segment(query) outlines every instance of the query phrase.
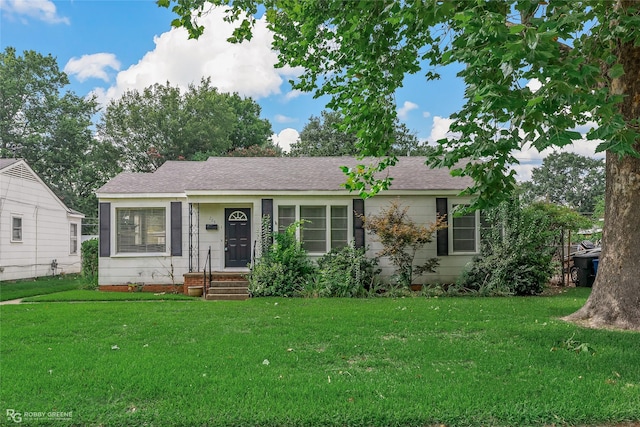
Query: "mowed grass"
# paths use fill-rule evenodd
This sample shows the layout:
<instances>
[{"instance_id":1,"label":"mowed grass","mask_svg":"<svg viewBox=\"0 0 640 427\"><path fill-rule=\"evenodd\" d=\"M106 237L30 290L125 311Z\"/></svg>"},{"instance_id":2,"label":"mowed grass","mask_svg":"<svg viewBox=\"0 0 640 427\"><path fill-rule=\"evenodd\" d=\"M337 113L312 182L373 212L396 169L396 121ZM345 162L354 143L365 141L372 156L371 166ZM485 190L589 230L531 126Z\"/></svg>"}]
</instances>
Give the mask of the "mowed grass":
<instances>
[{"instance_id":1,"label":"mowed grass","mask_svg":"<svg viewBox=\"0 0 640 427\"><path fill-rule=\"evenodd\" d=\"M0 410L11 409L20 412L72 411L72 418L54 425L155 426L330 426L599 425L640 420L640 334L634 333L583 329L556 319L581 307L589 290L579 289L553 297L505 298L254 299L242 302L166 301L157 302L47 303L0 306L0 353L1 359Z\"/></svg>"},{"instance_id":2,"label":"mowed grass","mask_svg":"<svg viewBox=\"0 0 640 427\"><path fill-rule=\"evenodd\" d=\"M197 301L201 299L181 294L163 293L141 292L104 292L96 290L70 290L61 292L24 298L23 302L72 302L105 301L147 301L170 300L176 300Z\"/></svg>"},{"instance_id":3,"label":"mowed grass","mask_svg":"<svg viewBox=\"0 0 640 427\"><path fill-rule=\"evenodd\" d=\"M18 299L31 296L48 294L77 289L81 288L85 284L85 280L79 275L63 275L43 277L35 279L29 279L25 280L0 282L0 301Z\"/></svg>"}]
</instances>

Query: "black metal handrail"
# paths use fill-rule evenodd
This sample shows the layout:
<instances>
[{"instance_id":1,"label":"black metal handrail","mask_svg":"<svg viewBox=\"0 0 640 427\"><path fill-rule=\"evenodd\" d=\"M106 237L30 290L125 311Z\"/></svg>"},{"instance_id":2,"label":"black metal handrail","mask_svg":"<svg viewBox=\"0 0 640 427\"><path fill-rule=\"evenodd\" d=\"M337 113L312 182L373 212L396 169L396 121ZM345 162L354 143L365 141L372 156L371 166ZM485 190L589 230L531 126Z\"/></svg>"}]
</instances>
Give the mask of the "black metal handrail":
<instances>
[{"instance_id":1,"label":"black metal handrail","mask_svg":"<svg viewBox=\"0 0 640 427\"><path fill-rule=\"evenodd\" d=\"M209 247L207 257L203 271L203 294L206 298L206 296L208 292L208 288L212 278L211 261L211 247ZM209 279L207 282L207 266L208 268L208 273Z\"/></svg>"}]
</instances>

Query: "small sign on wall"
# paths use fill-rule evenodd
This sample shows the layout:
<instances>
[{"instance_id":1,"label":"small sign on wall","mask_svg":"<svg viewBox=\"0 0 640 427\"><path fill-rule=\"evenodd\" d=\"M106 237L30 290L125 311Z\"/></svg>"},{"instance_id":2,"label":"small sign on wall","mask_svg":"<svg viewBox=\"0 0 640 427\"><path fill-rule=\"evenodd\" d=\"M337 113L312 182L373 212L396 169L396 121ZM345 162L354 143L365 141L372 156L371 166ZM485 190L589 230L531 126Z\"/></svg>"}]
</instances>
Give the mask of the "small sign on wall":
<instances>
[{"instance_id":1,"label":"small sign on wall","mask_svg":"<svg viewBox=\"0 0 640 427\"><path fill-rule=\"evenodd\" d=\"M206 230L217 230L218 228L218 224L206 224L205 226Z\"/></svg>"}]
</instances>

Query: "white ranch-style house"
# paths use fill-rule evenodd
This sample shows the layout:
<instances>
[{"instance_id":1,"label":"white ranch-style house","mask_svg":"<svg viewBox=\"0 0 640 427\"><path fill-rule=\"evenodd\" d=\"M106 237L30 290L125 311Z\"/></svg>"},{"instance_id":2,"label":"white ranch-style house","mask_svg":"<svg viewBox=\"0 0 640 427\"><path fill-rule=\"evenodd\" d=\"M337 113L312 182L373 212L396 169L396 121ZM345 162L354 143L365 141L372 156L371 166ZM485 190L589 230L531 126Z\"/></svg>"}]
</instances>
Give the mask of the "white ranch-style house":
<instances>
[{"instance_id":1,"label":"white ranch-style house","mask_svg":"<svg viewBox=\"0 0 640 427\"><path fill-rule=\"evenodd\" d=\"M0 281L40 277L66 273L77 273L81 271L81 225L84 215L67 207L39 177L23 159L0 159Z\"/></svg>"},{"instance_id":2,"label":"white ranch-style house","mask_svg":"<svg viewBox=\"0 0 640 427\"><path fill-rule=\"evenodd\" d=\"M351 242L358 246L367 246L369 255L373 257L382 248L373 235L365 233L359 216L375 214L395 200L409 207L409 214L417 223L429 223L453 210L458 205L468 204L470 199L457 196L471 183L466 178L452 177L447 169L429 169L423 157L402 157L389 172L393 179L391 189L365 200L341 187L345 180L340 166L353 167L362 162L350 157L239 157L212 158L205 161L168 161L153 173L121 173L98 190L100 223L99 284L102 290L124 290L123 285L151 286L183 284L187 276L203 271L210 252L212 270L219 272L247 272L260 246L262 218L268 215L274 230L281 230L294 221L305 220L301 241L309 256L315 258ZM437 233L437 238L418 255L422 259L439 257L440 265L436 272L422 277L423 282L449 282L455 280L463 268L479 250L479 213L448 218L448 228ZM386 259L381 259L382 276L390 277L394 269Z\"/></svg>"}]
</instances>

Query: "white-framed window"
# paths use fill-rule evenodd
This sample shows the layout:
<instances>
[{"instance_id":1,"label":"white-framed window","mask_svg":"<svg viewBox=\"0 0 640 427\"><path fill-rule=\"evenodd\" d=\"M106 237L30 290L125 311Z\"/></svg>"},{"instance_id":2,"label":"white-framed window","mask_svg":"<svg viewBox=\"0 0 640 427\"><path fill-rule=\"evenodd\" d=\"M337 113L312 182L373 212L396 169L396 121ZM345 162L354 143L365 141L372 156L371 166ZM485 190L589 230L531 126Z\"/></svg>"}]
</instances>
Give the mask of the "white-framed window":
<instances>
[{"instance_id":1,"label":"white-framed window","mask_svg":"<svg viewBox=\"0 0 640 427\"><path fill-rule=\"evenodd\" d=\"M283 232L292 224L296 221L296 206L284 205L278 207L278 228L277 228L279 232Z\"/></svg>"},{"instance_id":2,"label":"white-framed window","mask_svg":"<svg viewBox=\"0 0 640 427\"><path fill-rule=\"evenodd\" d=\"M340 249L348 244L349 236L349 225L348 214L349 210L347 205L278 205L277 231L282 232L291 224L298 220L304 221L299 237L305 250L310 253L325 253L333 249Z\"/></svg>"},{"instance_id":3,"label":"white-framed window","mask_svg":"<svg viewBox=\"0 0 640 427\"><path fill-rule=\"evenodd\" d=\"M325 252L327 249L327 219L326 206L300 206L300 218L303 222L301 237L302 247L308 252Z\"/></svg>"},{"instance_id":4,"label":"white-framed window","mask_svg":"<svg viewBox=\"0 0 640 427\"><path fill-rule=\"evenodd\" d=\"M348 245L348 211L347 206L331 206L331 249L340 249Z\"/></svg>"},{"instance_id":5,"label":"white-framed window","mask_svg":"<svg viewBox=\"0 0 640 427\"><path fill-rule=\"evenodd\" d=\"M75 256L78 252L78 224L76 223L71 223L70 226L70 254Z\"/></svg>"},{"instance_id":6,"label":"white-framed window","mask_svg":"<svg viewBox=\"0 0 640 427\"><path fill-rule=\"evenodd\" d=\"M23 225L22 216L12 215L11 220L11 242L23 242Z\"/></svg>"},{"instance_id":7,"label":"white-framed window","mask_svg":"<svg viewBox=\"0 0 640 427\"><path fill-rule=\"evenodd\" d=\"M456 213L457 210L467 208L469 204L460 204L452 203L449 208L450 215L448 223L450 244L449 245L451 254L474 254L479 252L480 229L479 225L480 223L479 210L462 214Z\"/></svg>"},{"instance_id":8,"label":"white-framed window","mask_svg":"<svg viewBox=\"0 0 640 427\"><path fill-rule=\"evenodd\" d=\"M166 208L149 207L147 208L116 208L116 253L162 253L166 251Z\"/></svg>"}]
</instances>

